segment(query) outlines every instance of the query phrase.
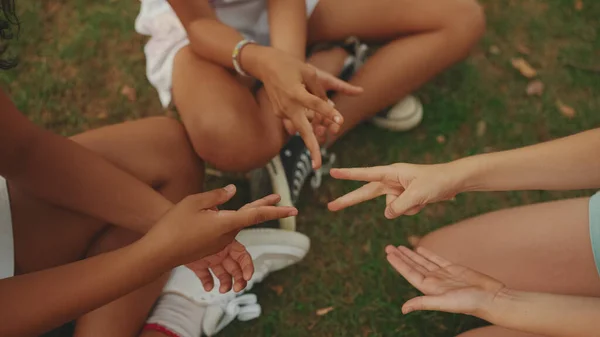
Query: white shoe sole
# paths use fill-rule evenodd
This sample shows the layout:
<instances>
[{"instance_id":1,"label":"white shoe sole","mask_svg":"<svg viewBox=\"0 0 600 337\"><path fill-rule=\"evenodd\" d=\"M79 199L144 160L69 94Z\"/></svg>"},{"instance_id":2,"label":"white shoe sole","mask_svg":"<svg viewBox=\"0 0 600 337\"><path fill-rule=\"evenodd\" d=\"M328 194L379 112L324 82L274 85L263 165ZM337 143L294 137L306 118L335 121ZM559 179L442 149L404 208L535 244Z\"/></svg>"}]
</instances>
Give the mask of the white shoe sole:
<instances>
[{"instance_id":1,"label":"white shoe sole","mask_svg":"<svg viewBox=\"0 0 600 337\"><path fill-rule=\"evenodd\" d=\"M239 233L236 238L239 242L245 246L254 260L259 259L263 256L268 259L277 254L279 262L273 265L270 272L278 271L296 263L303 259L310 249L310 240L306 235L296 232L265 228L255 228L243 230ZM280 256L285 256L285 259Z\"/></svg>"},{"instance_id":2,"label":"white shoe sole","mask_svg":"<svg viewBox=\"0 0 600 337\"><path fill-rule=\"evenodd\" d=\"M408 118L400 120L396 120L392 119L375 117L370 120L375 125L381 128L393 131L399 132L408 131L418 126L421 122L423 118L423 107L419 106L416 112Z\"/></svg>"},{"instance_id":3,"label":"white shoe sole","mask_svg":"<svg viewBox=\"0 0 600 337\"><path fill-rule=\"evenodd\" d=\"M283 206L293 206L291 196L291 192L288 185L281 159L279 155L274 158L271 161L267 166L273 189L273 192L280 195L281 199L278 205ZM285 230L292 231L296 231L296 217L294 216L279 220L280 228Z\"/></svg>"}]
</instances>

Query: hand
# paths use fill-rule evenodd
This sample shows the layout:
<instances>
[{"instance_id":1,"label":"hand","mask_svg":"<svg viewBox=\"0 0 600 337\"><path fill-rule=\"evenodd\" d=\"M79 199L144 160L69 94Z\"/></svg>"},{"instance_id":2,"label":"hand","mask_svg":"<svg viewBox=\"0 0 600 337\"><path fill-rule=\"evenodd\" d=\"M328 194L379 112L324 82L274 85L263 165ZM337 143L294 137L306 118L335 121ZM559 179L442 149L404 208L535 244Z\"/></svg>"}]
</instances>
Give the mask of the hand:
<instances>
[{"instance_id":1,"label":"hand","mask_svg":"<svg viewBox=\"0 0 600 337\"><path fill-rule=\"evenodd\" d=\"M194 271L201 281L206 291L212 290L214 286L214 281L209 269L211 269L214 274L219 280L221 293L228 292L232 287L232 277L234 281L233 287L234 291L238 292L245 288L248 280L252 277L254 270L252 259L250 255L244 246L236 240L235 239L221 251L215 254L194 262L187 264L187 267ZM280 201L280 196L276 195L270 195L248 204L241 208L241 210L265 206L274 205Z\"/></svg>"},{"instance_id":2,"label":"hand","mask_svg":"<svg viewBox=\"0 0 600 337\"><path fill-rule=\"evenodd\" d=\"M215 208L231 199L235 193L235 186L231 185L224 188L186 197L164 216L142 239L156 249L164 252L165 264L170 268L200 260L211 255L217 254L223 259L211 258L207 261L208 268L214 266L223 280L223 270L229 275L233 274L237 285L243 285L252 277L253 267L248 267L252 262L245 250L233 243L236 235L243 228L260 223L296 215L298 211L292 207L282 207L270 206L280 199L270 196L255 202L238 211L220 211ZM207 289L212 289L212 276L207 284L206 274L201 274L201 279ZM229 284L225 283L227 289L221 287L221 293L231 290L231 278ZM240 273L244 280L240 281Z\"/></svg>"},{"instance_id":3,"label":"hand","mask_svg":"<svg viewBox=\"0 0 600 337\"><path fill-rule=\"evenodd\" d=\"M262 49L259 66L254 67L250 66L249 71L263 82L264 87L271 103L275 114L280 118L289 120L294 129L299 132L311 154L313 162L313 168L319 168L321 164L321 157L319 145L311 126L311 119L326 120L330 131L334 133L338 132L343 121L343 117L328 101L326 91L330 89L359 94L363 89L351 85L319 70L283 52L273 48L257 47Z\"/></svg>"},{"instance_id":4,"label":"hand","mask_svg":"<svg viewBox=\"0 0 600 337\"><path fill-rule=\"evenodd\" d=\"M351 96L355 96L360 94L364 91L362 88L352 85L339 79L335 76L327 72L321 70L315 67L317 74L318 80L327 93L328 92L332 91ZM338 126L329 119L323 118L321 114L317 114L313 110L307 111L307 117L312 121L313 131L316 136L319 143L324 144L327 139L326 135L328 130L333 133L337 132L337 128ZM293 135L298 131L290 119L284 119L283 121L285 129L289 135ZM332 101L328 100L328 103L334 106Z\"/></svg>"},{"instance_id":5,"label":"hand","mask_svg":"<svg viewBox=\"0 0 600 337\"><path fill-rule=\"evenodd\" d=\"M381 196L386 194L386 204L385 215L389 220L402 215L415 215L425 206L430 203L452 199L461 189L460 171L450 164L428 165L418 165L398 163L386 166L363 168L341 169L331 169L331 176L337 179L360 181L365 181L369 183L329 203L328 207L332 211L337 211L356 204Z\"/></svg>"},{"instance_id":6,"label":"hand","mask_svg":"<svg viewBox=\"0 0 600 337\"><path fill-rule=\"evenodd\" d=\"M408 300L401 309L404 314L419 310L432 310L473 315L481 318L485 318L495 299L499 293L505 290L505 285L499 281L488 276L460 265L453 264L423 248L417 248L416 253L405 247L399 247L387 246L386 250L388 262L410 283L425 295Z\"/></svg>"}]
</instances>

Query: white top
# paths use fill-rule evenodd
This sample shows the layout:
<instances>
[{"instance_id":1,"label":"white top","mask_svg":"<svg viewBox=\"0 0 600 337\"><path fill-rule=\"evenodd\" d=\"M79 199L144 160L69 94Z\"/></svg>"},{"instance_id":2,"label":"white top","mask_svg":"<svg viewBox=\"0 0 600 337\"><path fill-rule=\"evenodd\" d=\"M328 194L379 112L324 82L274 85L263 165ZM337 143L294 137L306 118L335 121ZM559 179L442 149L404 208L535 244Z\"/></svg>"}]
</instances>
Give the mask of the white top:
<instances>
[{"instance_id":1,"label":"white top","mask_svg":"<svg viewBox=\"0 0 600 337\"><path fill-rule=\"evenodd\" d=\"M11 213L9 197L6 181L3 177L0 176L0 279L6 278L14 276L14 249L13 234Z\"/></svg>"}]
</instances>

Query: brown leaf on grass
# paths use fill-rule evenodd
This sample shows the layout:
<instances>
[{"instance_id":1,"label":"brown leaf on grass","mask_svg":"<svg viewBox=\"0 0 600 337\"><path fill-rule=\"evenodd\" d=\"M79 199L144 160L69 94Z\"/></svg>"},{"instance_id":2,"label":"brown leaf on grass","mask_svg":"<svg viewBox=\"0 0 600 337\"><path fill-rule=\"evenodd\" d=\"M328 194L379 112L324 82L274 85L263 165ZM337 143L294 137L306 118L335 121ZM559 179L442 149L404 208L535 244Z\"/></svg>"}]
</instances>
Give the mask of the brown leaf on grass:
<instances>
[{"instance_id":1,"label":"brown leaf on grass","mask_svg":"<svg viewBox=\"0 0 600 337\"><path fill-rule=\"evenodd\" d=\"M543 94L544 88L545 87L543 82L539 80L535 80L533 81L532 81L527 85L526 92L528 96L534 96L532 95L540 96Z\"/></svg>"},{"instance_id":2,"label":"brown leaf on grass","mask_svg":"<svg viewBox=\"0 0 600 337\"><path fill-rule=\"evenodd\" d=\"M482 137L486 133L487 129L487 125L485 121L479 121L477 124L477 126L476 133L478 137Z\"/></svg>"},{"instance_id":3,"label":"brown leaf on grass","mask_svg":"<svg viewBox=\"0 0 600 337\"><path fill-rule=\"evenodd\" d=\"M501 51L499 47L495 45L492 45L489 49L490 54L494 55L498 55L502 52Z\"/></svg>"},{"instance_id":4,"label":"brown leaf on grass","mask_svg":"<svg viewBox=\"0 0 600 337\"><path fill-rule=\"evenodd\" d=\"M279 285L273 285L269 287L272 290L279 296L284 292L284 290L283 286Z\"/></svg>"},{"instance_id":5,"label":"brown leaf on grass","mask_svg":"<svg viewBox=\"0 0 600 337\"><path fill-rule=\"evenodd\" d=\"M129 101L134 102L136 101L137 97L136 90L133 88L126 85L122 87L121 94L125 96Z\"/></svg>"},{"instance_id":6,"label":"brown leaf on grass","mask_svg":"<svg viewBox=\"0 0 600 337\"><path fill-rule=\"evenodd\" d=\"M95 116L99 119L106 119L108 116L107 112L101 112Z\"/></svg>"},{"instance_id":7,"label":"brown leaf on grass","mask_svg":"<svg viewBox=\"0 0 600 337\"><path fill-rule=\"evenodd\" d=\"M371 241L369 240L362 246L362 250L366 253L370 253L371 251Z\"/></svg>"},{"instance_id":8,"label":"brown leaf on grass","mask_svg":"<svg viewBox=\"0 0 600 337\"><path fill-rule=\"evenodd\" d=\"M558 100L556 101L556 105L562 115L567 118L571 119L575 117L576 113L576 111L571 107L563 103L562 101Z\"/></svg>"},{"instance_id":9,"label":"brown leaf on grass","mask_svg":"<svg viewBox=\"0 0 600 337\"><path fill-rule=\"evenodd\" d=\"M446 139L444 135L439 135L436 137L436 141L440 144L442 144L446 142Z\"/></svg>"},{"instance_id":10,"label":"brown leaf on grass","mask_svg":"<svg viewBox=\"0 0 600 337\"><path fill-rule=\"evenodd\" d=\"M518 44L516 47L517 51L522 54L525 55L529 55L531 53L530 49L526 46L522 44Z\"/></svg>"},{"instance_id":11,"label":"brown leaf on grass","mask_svg":"<svg viewBox=\"0 0 600 337\"><path fill-rule=\"evenodd\" d=\"M318 309L316 312L317 316L323 316L334 310L334 307L325 307L327 308Z\"/></svg>"},{"instance_id":12,"label":"brown leaf on grass","mask_svg":"<svg viewBox=\"0 0 600 337\"><path fill-rule=\"evenodd\" d=\"M575 2L574 6L577 11L581 11L582 10L584 5L583 6L583 1L581 0L575 0Z\"/></svg>"},{"instance_id":13,"label":"brown leaf on grass","mask_svg":"<svg viewBox=\"0 0 600 337\"><path fill-rule=\"evenodd\" d=\"M416 235L412 235L408 236L407 240L411 247L417 247L421 239L421 237Z\"/></svg>"},{"instance_id":14,"label":"brown leaf on grass","mask_svg":"<svg viewBox=\"0 0 600 337\"><path fill-rule=\"evenodd\" d=\"M518 70L521 74L527 78L532 78L536 76L537 72L527 61L522 58L513 58L511 62L513 67Z\"/></svg>"}]
</instances>

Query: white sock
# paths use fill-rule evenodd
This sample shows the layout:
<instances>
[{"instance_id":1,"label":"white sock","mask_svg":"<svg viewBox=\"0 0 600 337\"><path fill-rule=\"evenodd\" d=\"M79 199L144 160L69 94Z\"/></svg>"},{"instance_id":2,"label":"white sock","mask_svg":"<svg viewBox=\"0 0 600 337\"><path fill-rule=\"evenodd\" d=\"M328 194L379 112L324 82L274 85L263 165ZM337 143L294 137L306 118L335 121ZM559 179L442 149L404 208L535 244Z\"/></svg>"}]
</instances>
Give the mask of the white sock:
<instances>
[{"instance_id":1,"label":"white sock","mask_svg":"<svg viewBox=\"0 0 600 337\"><path fill-rule=\"evenodd\" d=\"M152 313L147 321L147 327L152 326L156 327L157 325L171 333L179 337L200 337L202 333L202 321L206 308L180 295L172 293L165 293L160 298L154 308Z\"/></svg>"}]
</instances>

